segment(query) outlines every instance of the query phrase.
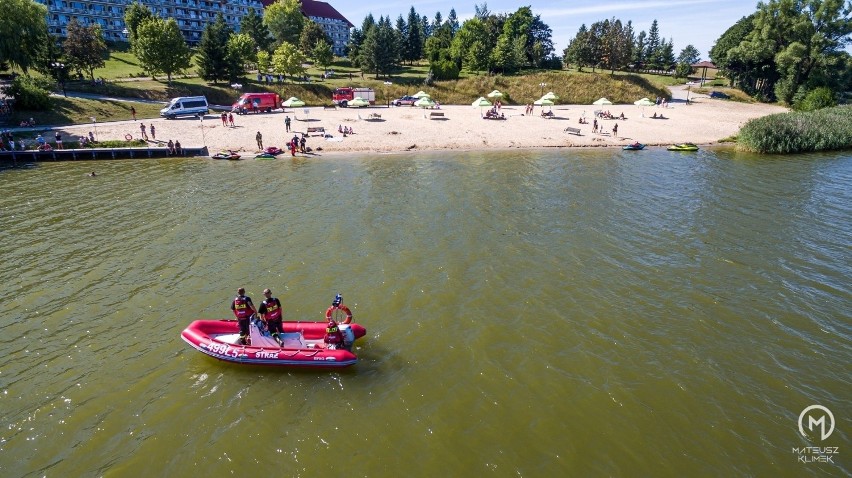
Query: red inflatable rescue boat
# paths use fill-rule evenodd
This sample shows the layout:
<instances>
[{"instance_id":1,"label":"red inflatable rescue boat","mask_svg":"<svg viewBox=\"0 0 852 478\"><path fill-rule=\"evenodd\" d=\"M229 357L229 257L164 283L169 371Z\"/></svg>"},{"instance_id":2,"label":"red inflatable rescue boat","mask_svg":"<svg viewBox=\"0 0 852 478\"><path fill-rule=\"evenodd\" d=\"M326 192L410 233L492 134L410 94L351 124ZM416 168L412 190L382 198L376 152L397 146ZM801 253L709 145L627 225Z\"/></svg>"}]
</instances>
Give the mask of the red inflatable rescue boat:
<instances>
[{"instance_id":1,"label":"red inflatable rescue boat","mask_svg":"<svg viewBox=\"0 0 852 478\"><path fill-rule=\"evenodd\" d=\"M357 362L357 357L351 350L354 341L367 333L363 326L353 323L340 323L339 328L344 337L344 348L335 349L327 348L324 341L327 322L283 321L284 335L280 346L264 329L263 323L255 318L250 328L250 345L240 345L239 340L239 328L236 320L195 320L181 333L182 339L198 351L220 360L244 364L298 367L338 368L352 365Z\"/></svg>"}]
</instances>

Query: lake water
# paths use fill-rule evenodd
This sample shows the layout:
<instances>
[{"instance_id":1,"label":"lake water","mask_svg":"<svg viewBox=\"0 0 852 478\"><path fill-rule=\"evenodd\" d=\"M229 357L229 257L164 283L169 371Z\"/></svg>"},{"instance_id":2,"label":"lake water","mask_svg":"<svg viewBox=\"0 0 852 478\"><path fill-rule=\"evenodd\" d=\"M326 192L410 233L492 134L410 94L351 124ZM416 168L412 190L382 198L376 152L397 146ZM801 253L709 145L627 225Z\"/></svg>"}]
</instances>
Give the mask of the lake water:
<instances>
[{"instance_id":1,"label":"lake water","mask_svg":"<svg viewBox=\"0 0 852 478\"><path fill-rule=\"evenodd\" d=\"M652 151L566 150L380 155L230 162L205 159L47 163L0 170L0 299L4 307L0 322L0 477L269 476L524 476L849 476L852 361L852 153L775 157L752 156L725 150L676 153ZM287 370L226 364L200 354L180 340L180 331L195 318L229 318L229 301L241 285L258 304L267 286L281 299L287 319L318 320L338 291L369 333L358 344L359 364L344 370ZM799 434L799 413L815 403L832 411L836 425L830 437Z\"/></svg>"}]
</instances>

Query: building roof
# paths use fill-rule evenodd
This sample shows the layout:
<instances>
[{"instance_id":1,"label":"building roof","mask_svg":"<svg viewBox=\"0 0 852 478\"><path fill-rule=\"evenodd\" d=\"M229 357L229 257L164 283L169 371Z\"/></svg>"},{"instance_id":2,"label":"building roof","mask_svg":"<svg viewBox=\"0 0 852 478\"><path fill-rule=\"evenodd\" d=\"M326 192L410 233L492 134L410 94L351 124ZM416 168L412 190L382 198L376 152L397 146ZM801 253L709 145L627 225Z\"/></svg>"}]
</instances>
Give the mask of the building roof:
<instances>
[{"instance_id":1,"label":"building roof","mask_svg":"<svg viewBox=\"0 0 852 478\"><path fill-rule=\"evenodd\" d=\"M351 28L355 26L332 6L326 2L311 0L301 0L302 8L302 13L306 16L335 19L345 22ZM260 0L264 7L267 7L275 2L277 0Z\"/></svg>"},{"instance_id":2,"label":"building roof","mask_svg":"<svg viewBox=\"0 0 852 478\"><path fill-rule=\"evenodd\" d=\"M690 66L694 68L716 68L716 65L709 61L702 61L691 65Z\"/></svg>"}]
</instances>

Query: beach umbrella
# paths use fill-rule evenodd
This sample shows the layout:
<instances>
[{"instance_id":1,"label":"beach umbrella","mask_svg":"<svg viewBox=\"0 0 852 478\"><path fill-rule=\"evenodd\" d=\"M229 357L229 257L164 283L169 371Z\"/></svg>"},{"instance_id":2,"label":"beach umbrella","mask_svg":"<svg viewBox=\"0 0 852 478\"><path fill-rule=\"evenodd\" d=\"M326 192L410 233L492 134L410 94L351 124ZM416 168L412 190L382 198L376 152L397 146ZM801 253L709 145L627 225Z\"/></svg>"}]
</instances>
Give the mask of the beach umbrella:
<instances>
[{"instance_id":1,"label":"beach umbrella","mask_svg":"<svg viewBox=\"0 0 852 478\"><path fill-rule=\"evenodd\" d=\"M304 101L301 100L296 97L290 97L290 98L283 102L281 106L295 108L304 106L305 105Z\"/></svg>"},{"instance_id":2,"label":"beach umbrella","mask_svg":"<svg viewBox=\"0 0 852 478\"><path fill-rule=\"evenodd\" d=\"M533 103L534 105L551 107L550 109L552 110L552 107L554 105L553 101L544 97L540 98L542 99L537 100Z\"/></svg>"},{"instance_id":3,"label":"beach umbrella","mask_svg":"<svg viewBox=\"0 0 852 478\"><path fill-rule=\"evenodd\" d=\"M597 100L592 103L594 105L602 106L603 105L610 105L614 104L611 101L604 97Z\"/></svg>"},{"instance_id":4,"label":"beach umbrella","mask_svg":"<svg viewBox=\"0 0 852 478\"><path fill-rule=\"evenodd\" d=\"M412 96L419 99L420 98L429 98L430 96L429 94L421 90L417 93L413 95Z\"/></svg>"},{"instance_id":5,"label":"beach umbrella","mask_svg":"<svg viewBox=\"0 0 852 478\"><path fill-rule=\"evenodd\" d=\"M294 108L294 118L298 120L298 119L295 113L295 108L304 106L306 104L301 100L296 97L291 97L282 103L282 108L291 107L289 108Z\"/></svg>"},{"instance_id":6,"label":"beach umbrella","mask_svg":"<svg viewBox=\"0 0 852 478\"><path fill-rule=\"evenodd\" d=\"M472 104L473 107L479 107L481 111L482 110L482 108L491 106L492 104L486 98L482 97L478 98L480 99L475 100Z\"/></svg>"},{"instance_id":7,"label":"beach umbrella","mask_svg":"<svg viewBox=\"0 0 852 478\"><path fill-rule=\"evenodd\" d=\"M542 95L542 99L548 99L555 102L555 100L559 99L559 97L552 92L549 92L543 96Z\"/></svg>"},{"instance_id":8,"label":"beach umbrella","mask_svg":"<svg viewBox=\"0 0 852 478\"><path fill-rule=\"evenodd\" d=\"M634 102L634 106L635 105L639 106L641 111L642 111L642 115L644 118L644 107L647 106L653 106L656 104L653 102L646 97L641 99Z\"/></svg>"},{"instance_id":9,"label":"beach umbrella","mask_svg":"<svg viewBox=\"0 0 852 478\"><path fill-rule=\"evenodd\" d=\"M490 98L501 98L504 96L503 93L498 90L494 89L491 93L487 94L487 97Z\"/></svg>"},{"instance_id":10,"label":"beach umbrella","mask_svg":"<svg viewBox=\"0 0 852 478\"><path fill-rule=\"evenodd\" d=\"M348 106L355 107L361 107L366 106L370 104L369 101L366 100L361 97L355 97L354 99L348 102Z\"/></svg>"},{"instance_id":11,"label":"beach umbrella","mask_svg":"<svg viewBox=\"0 0 852 478\"><path fill-rule=\"evenodd\" d=\"M426 97L422 97L415 102L414 105L420 107L424 108L431 107L435 105L435 103L432 99L427 96Z\"/></svg>"}]
</instances>

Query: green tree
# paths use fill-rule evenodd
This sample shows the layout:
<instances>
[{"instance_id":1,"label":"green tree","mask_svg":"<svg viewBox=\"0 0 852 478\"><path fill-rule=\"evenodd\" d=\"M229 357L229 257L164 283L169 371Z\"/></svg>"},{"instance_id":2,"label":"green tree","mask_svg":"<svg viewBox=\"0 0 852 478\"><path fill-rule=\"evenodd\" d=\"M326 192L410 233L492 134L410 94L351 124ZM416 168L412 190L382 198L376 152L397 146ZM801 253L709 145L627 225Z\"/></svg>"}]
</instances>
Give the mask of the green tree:
<instances>
[{"instance_id":1,"label":"green tree","mask_svg":"<svg viewBox=\"0 0 852 478\"><path fill-rule=\"evenodd\" d=\"M364 40L359 56L359 62L364 70L374 72L377 78L383 74L388 74L399 61L399 38L387 19L380 17L379 23L374 27L369 29Z\"/></svg>"},{"instance_id":2,"label":"green tree","mask_svg":"<svg viewBox=\"0 0 852 478\"><path fill-rule=\"evenodd\" d=\"M411 64L423 57L423 38L419 16L412 5L409 12L406 25L405 37L403 39L403 48L401 54L403 60L408 60Z\"/></svg>"},{"instance_id":3,"label":"green tree","mask_svg":"<svg viewBox=\"0 0 852 478\"><path fill-rule=\"evenodd\" d=\"M639 69L644 67L645 59L646 37L647 35L645 31L641 31L637 36L633 45L632 54L631 60L633 64L633 67Z\"/></svg>"},{"instance_id":4,"label":"green tree","mask_svg":"<svg viewBox=\"0 0 852 478\"><path fill-rule=\"evenodd\" d=\"M229 80L232 82L244 73L245 69L249 68L257 62L257 54L258 56L257 46L251 36L245 33L232 33L227 40L227 48L228 64L233 66Z\"/></svg>"},{"instance_id":5,"label":"green tree","mask_svg":"<svg viewBox=\"0 0 852 478\"><path fill-rule=\"evenodd\" d=\"M594 45L596 40L591 31L587 28L585 24L582 24L576 35L569 43L563 52L563 56L566 66L572 63L576 64L580 72L584 66L594 66L597 62L594 53Z\"/></svg>"},{"instance_id":6,"label":"green tree","mask_svg":"<svg viewBox=\"0 0 852 478\"><path fill-rule=\"evenodd\" d=\"M272 66L272 56L268 51L262 50L257 53L257 68L259 73L263 74L267 73L271 70Z\"/></svg>"},{"instance_id":7,"label":"green tree","mask_svg":"<svg viewBox=\"0 0 852 478\"><path fill-rule=\"evenodd\" d=\"M299 43L299 38L305 22L305 18L301 10L301 4L300 0L277 0L265 9L263 19L263 23L269 30L272 36L276 41L275 45L279 45L283 42L287 42L295 45Z\"/></svg>"},{"instance_id":8,"label":"green tree","mask_svg":"<svg viewBox=\"0 0 852 478\"><path fill-rule=\"evenodd\" d=\"M263 17L256 12L253 8L249 8L248 13L241 19L240 26L240 32L249 35L258 47L263 50L267 50L271 47L272 39L269 30L263 22Z\"/></svg>"},{"instance_id":9,"label":"green tree","mask_svg":"<svg viewBox=\"0 0 852 478\"><path fill-rule=\"evenodd\" d=\"M144 21L138 26L135 43L132 50L143 68L153 76L159 73L167 74L168 82L171 83L172 75L190 67L191 52L184 39L176 22L173 18L166 20L155 17Z\"/></svg>"},{"instance_id":10,"label":"green tree","mask_svg":"<svg viewBox=\"0 0 852 478\"><path fill-rule=\"evenodd\" d=\"M540 15L535 15L529 27L529 32L527 36L526 51L527 59L531 66L536 67L541 67L545 59L551 56L554 51L554 47L552 39L552 31L550 27L541 20Z\"/></svg>"},{"instance_id":11,"label":"green tree","mask_svg":"<svg viewBox=\"0 0 852 478\"><path fill-rule=\"evenodd\" d=\"M46 19L48 10L45 6L30 0L1 0L0 5L0 63L8 63L19 67L27 75L28 70L37 61L40 50L49 38Z\"/></svg>"},{"instance_id":12,"label":"green tree","mask_svg":"<svg viewBox=\"0 0 852 478\"><path fill-rule=\"evenodd\" d=\"M136 39L138 27L146 20L153 18L155 16L148 7L138 1L137 1L130 4L125 10L124 19L126 27L128 31L128 40L132 47Z\"/></svg>"},{"instance_id":13,"label":"green tree","mask_svg":"<svg viewBox=\"0 0 852 478\"><path fill-rule=\"evenodd\" d=\"M66 61L68 67L77 71L86 71L90 78L94 81L93 69L104 67L108 51L99 25L82 26L73 17L67 27L67 36L63 43Z\"/></svg>"},{"instance_id":14,"label":"green tree","mask_svg":"<svg viewBox=\"0 0 852 478\"><path fill-rule=\"evenodd\" d=\"M280 74L287 74L293 76L299 76L304 75L305 70L303 64L306 60L305 55L300 51L298 47L291 43L285 41L280 44L273 54L271 62L273 71Z\"/></svg>"},{"instance_id":15,"label":"green tree","mask_svg":"<svg viewBox=\"0 0 852 478\"><path fill-rule=\"evenodd\" d=\"M225 21L223 15L219 12L213 22L208 24L203 32L198 46L196 62L198 69L199 76L206 81L212 81L214 85L221 80L228 80L233 72L232 59L228 53L228 41L232 31Z\"/></svg>"},{"instance_id":16,"label":"green tree","mask_svg":"<svg viewBox=\"0 0 852 478\"><path fill-rule=\"evenodd\" d=\"M451 8L446 21L450 26L452 35L454 36L460 28L460 25L458 19L457 14L454 8Z\"/></svg>"},{"instance_id":17,"label":"green tree","mask_svg":"<svg viewBox=\"0 0 852 478\"><path fill-rule=\"evenodd\" d=\"M681 51L677 59L678 63L684 63L688 65L694 64L700 61L701 57L700 52L694 46L690 44Z\"/></svg>"},{"instance_id":18,"label":"green tree","mask_svg":"<svg viewBox=\"0 0 852 478\"><path fill-rule=\"evenodd\" d=\"M360 63L361 54L361 49L368 31L375 26L375 21L372 14L368 14L363 21L361 29L353 29L348 46L348 55L354 67L362 67Z\"/></svg>"},{"instance_id":19,"label":"green tree","mask_svg":"<svg viewBox=\"0 0 852 478\"><path fill-rule=\"evenodd\" d=\"M332 42L321 25L311 20L306 20L299 39L299 45L303 52L309 57L313 57L313 50L319 41L324 41L330 44Z\"/></svg>"},{"instance_id":20,"label":"green tree","mask_svg":"<svg viewBox=\"0 0 852 478\"><path fill-rule=\"evenodd\" d=\"M313 50L313 60L326 71L333 61L333 50L331 44L322 39L318 41Z\"/></svg>"},{"instance_id":21,"label":"green tree","mask_svg":"<svg viewBox=\"0 0 852 478\"><path fill-rule=\"evenodd\" d=\"M654 19L648 33L645 47L644 56L647 69L660 69L661 67L657 62L660 44L660 38L657 19Z\"/></svg>"},{"instance_id":22,"label":"green tree","mask_svg":"<svg viewBox=\"0 0 852 478\"><path fill-rule=\"evenodd\" d=\"M721 35L709 52L710 59L724 76L729 79L731 87L737 85L750 94L754 94L756 90L757 80L767 68L767 64L756 64L749 59L737 54L729 55L731 51L738 47L748 36L753 29L753 22L755 13L739 20Z\"/></svg>"},{"instance_id":23,"label":"green tree","mask_svg":"<svg viewBox=\"0 0 852 478\"><path fill-rule=\"evenodd\" d=\"M484 24L478 17L473 17L462 24L453 38L450 50L453 58L461 61L462 65L470 71L475 71L488 70L489 64L490 50L486 49L482 40L488 35Z\"/></svg>"}]
</instances>

